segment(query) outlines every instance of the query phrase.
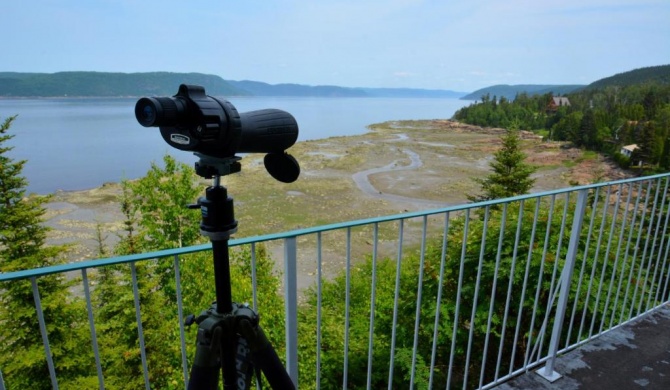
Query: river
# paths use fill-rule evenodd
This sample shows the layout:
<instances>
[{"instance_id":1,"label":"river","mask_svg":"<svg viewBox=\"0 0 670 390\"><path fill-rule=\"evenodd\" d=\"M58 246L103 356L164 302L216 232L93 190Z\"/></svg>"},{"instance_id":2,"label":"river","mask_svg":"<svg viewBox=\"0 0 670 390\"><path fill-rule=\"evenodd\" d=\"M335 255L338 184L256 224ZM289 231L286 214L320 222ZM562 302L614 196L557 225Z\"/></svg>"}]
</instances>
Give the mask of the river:
<instances>
[{"instance_id":1,"label":"river","mask_svg":"<svg viewBox=\"0 0 670 390\"><path fill-rule=\"evenodd\" d=\"M43 98L39 99L0 99L0 120L12 115L18 115L9 132L16 136L7 144L15 148L7 154L14 159L28 160L22 173L28 180L28 192L46 194L61 190L69 191L93 188L105 183L140 177L146 173L152 161L160 161L167 152L182 162L192 164L198 159L190 153L176 150L163 141L157 129L141 127L134 118L135 98ZM266 108L277 108L290 112L299 124L299 141L362 134L370 124L392 120L415 119L448 119L460 108L471 103L463 100L440 98L320 98L266 97L233 97L227 99L241 112Z\"/></svg>"}]
</instances>

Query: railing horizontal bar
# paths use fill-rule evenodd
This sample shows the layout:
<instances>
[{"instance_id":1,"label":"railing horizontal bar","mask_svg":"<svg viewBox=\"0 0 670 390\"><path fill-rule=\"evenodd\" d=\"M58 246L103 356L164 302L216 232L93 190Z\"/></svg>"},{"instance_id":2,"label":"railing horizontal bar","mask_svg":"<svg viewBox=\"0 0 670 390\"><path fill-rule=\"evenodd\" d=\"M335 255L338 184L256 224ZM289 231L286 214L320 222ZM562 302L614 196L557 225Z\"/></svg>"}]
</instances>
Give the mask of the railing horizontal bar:
<instances>
[{"instance_id":1,"label":"railing horizontal bar","mask_svg":"<svg viewBox=\"0 0 670 390\"><path fill-rule=\"evenodd\" d=\"M419 363L426 364L419 360L420 346L432 342L432 348L430 385L432 387L438 341L438 327L440 316L447 316L448 323L439 328L447 337L449 332L452 337L450 342L445 338L442 354L449 353L449 363L439 368L440 381L447 381L446 386L470 387L476 379L475 375L479 374L479 388L490 388L521 373L547 362L547 366L553 368L553 362L550 357L576 348L596 338L605 333L630 323L667 304L667 291L670 274L670 264L666 270L667 255L670 247L670 239L665 243L668 221L663 212L666 207L666 193L670 179L670 174L666 174L579 187L486 202L445 208L421 212L415 212L329 225L274 234L231 240L230 246L251 245L252 279L255 306L257 277L255 273L257 252L256 243L284 239L285 276L289 275L285 282L287 301L291 300L285 307L287 313L287 367L295 383L298 377L297 308L297 238L309 235L315 235L317 251L317 331L316 349L317 388L321 379L321 358L322 340L321 327L323 283L329 282L322 272L322 233L335 230L346 231L346 282L343 336L344 340L343 387L348 389L356 379L351 374L354 367L353 342L359 336L351 325L354 311L351 305L357 287L353 274L358 255L352 236L352 228L361 226L374 227L373 235L372 272L370 303L370 328L365 330L368 335L367 367L368 373L368 389L375 386L371 381L373 360L380 356L373 351L375 334L375 305L376 295L378 243L381 247L379 224L393 222L398 224L398 238L395 281L394 302L390 355L390 361L384 361L377 365L382 366L389 362L388 384L390 388L401 384L393 384L394 378L397 382L402 377L398 367L406 368L406 356L399 353L401 344L406 345L408 341L413 341L411 368L410 387L419 381L425 373ZM145 383L145 387L149 388L149 370L144 343L142 322L140 286L137 279L138 275L143 269L138 262L174 256L174 265L178 311L180 319L183 315L180 285L180 255L212 250L210 244L190 247L62 265L9 273L0 274L0 282L25 279L32 280L35 299L35 307L40 317L41 307L37 285L39 277L52 274L80 271L82 275L86 300L92 332L94 351L96 346L92 305L88 282L87 270L123 264L130 267L131 271L135 310ZM428 218L437 214L445 215L439 278L433 334L433 339L429 340L420 334L422 321L429 330L428 320L432 320L422 306L422 300L436 300L432 291L423 286L423 281L435 277L428 273L437 264L428 262L427 249L436 250L438 248L428 248ZM414 247L420 242L410 236L420 231L421 235L416 294L416 307L411 309L415 316L413 321L400 317L406 308L399 307L400 283L407 283L400 277L403 265L412 263L406 261L408 256L414 256ZM463 234L460 251L460 263L458 263L458 247L449 252L449 260L454 262L452 272L458 267L458 276L451 274L452 284L458 278L457 289L449 293L455 295L455 305L440 311L447 244L447 239L454 240L453 246L458 245L458 236L448 237L449 212L462 211L456 226L458 235ZM551 280L542 280L550 270L544 260L548 251L548 238L554 236L558 221L552 225L554 214L554 202L557 194L565 194L564 208L556 250L556 259L564 258L560 253L568 251L565 257L571 260L565 264L562 277L557 277L559 261L555 261ZM494 244L487 245L487 229L497 227L500 222L499 240L492 287L484 284L482 273L491 256L484 257L486 248ZM500 261L502 239L509 236L509 245L514 235L514 247L508 259L510 263L503 270ZM572 231L565 233L571 238L567 248L562 248L563 233L569 220L568 205L575 205L575 215L572 220ZM519 208L517 220L506 228L507 208L516 200ZM476 248L466 249L480 245L476 280L465 280L472 274L464 271L464 267L469 267L477 258L475 254ZM587 201L593 194L593 188L595 193L588 233L582 229L586 217ZM546 301L547 303L544 321L539 332L535 332L536 313L538 324L542 317L534 311ZM530 268L537 266L534 262L541 246L544 247L537 277L531 279ZM576 285L577 299L583 298L586 289L584 308L580 310L577 302L565 294ZM492 205L504 205L502 216L491 217L492 224L489 228L489 211ZM183 373L186 381L185 342L183 328L180 328ZM402 333L399 324L414 322L414 334L406 338L408 332ZM529 199L536 201L532 225L527 220L530 216L530 207L524 207L524 202ZM624 208L619 208L619 201L623 203L622 192L625 183L629 186L628 199ZM492 320L494 307L504 315L502 323L494 324ZM610 196L615 190L614 185L619 185L614 210L610 211ZM544 339L552 337L549 355L545 356L542 352ZM501 334L497 353L493 340L489 334L493 330ZM503 283L497 280L499 271L511 275L510 280ZM475 330L479 333L484 320L487 320L485 339L479 335L475 335ZM484 343L483 355L475 355L475 343ZM600 211L598 205L601 201L600 187L608 186ZM576 273L577 260L581 260L579 279L565 275ZM549 208L549 213L545 219L539 217L540 208ZM532 282L538 278L534 302L532 302ZM545 242L541 241L540 230L546 221ZM660 200L661 178L666 181L662 200ZM45 340L45 359L50 357L48 340ZM551 195L551 206L543 202L542 196ZM411 218L423 218L422 231L418 225ZM577 202L570 202L570 196L576 193L580 194ZM552 310L563 314L555 315L553 324L549 320ZM526 335L526 318L532 315L530 326ZM633 193L638 193L634 208L630 200ZM43 337L47 335L43 317L41 325ZM549 296L540 295L540 289L544 292L549 284ZM616 243L616 256L610 259L610 249L614 252L614 243ZM467 344L462 345L460 340L467 332ZM2 373L0 371L0 390L4 389ZM102 379L99 362L97 363L99 377L102 388ZM665 223L659 244L658 237L663 222ZM524 341L527 349L521 352L516 349L521 348ZM607 227L610 222L609 236L605 244L604 237L608 235ZM588 333L584 333L585 339L581 341L583 326ZM521 252L527 248L525 263ZM458 357L454 354L456 345L460 349ZM623 301L618 305L620 292L623 296ZM610 322L607 327L605 319L611 315ZM480 212L486 210L482 223ZM550 333L552 324L554 329L555 337ZM471 212L478 217L471 221ZM465 353L464 365L459 362ZM510 332L514 332L514 342L510 343L512 336ZM595 313L590 310L591 306L596 307ZM559 350L559 344L565 344L564 348ZM484 312L486 306L490 307L488 313ZM387 245L386 251L391 252L391 247ZM588 288L586 279L590 273ZM610 303L614 303L610 315ZM590 285L594 281L599 281L599 284ZM488 316L479 316L480 311ZM619 317L618 321L613 322L615 316ZM576 258L583 253L583 259ZM586 268L590 261L593 266ZM657 282L656 272L660 272ZM10 370L4 375L12 375ZM562 318L570 320L563 323ZM616 231L615 224L621 229ZM387 280L390 285L394 280ZM468 235L470 231L477 234ZM629 282L634 280L641 284ZM504 309L501 303L505 300ZM559 302L555 306L554 299ZM450 343L450 351L446 350ZM557 211L556 218L561 214ZM619 288L614 284L618 281ZM515 282L513 276L518 276ZM518 368L516 363L523 366ZM523 272L523 279L519 278ZM625 282L625 289L621 286ZM533 307L528 306L529 301ZM648 310L648 306L654 307Z\"/></svg>"},{"instance_id":2,"label":"railing horizontal bar","mask_svg":"<svg viewBox=\"0 0 670 390\"><path fill-rule=\"evenodd\" d=\"M27 270L4 273L0 273L0 282L25 279L32 277L39 277L51 274L71 272L89 268L98 268L135 262L175 256L203 251L211 250L211 243L201 245L137 254L107 258L90 260L72 263L38 268Z\"/></svg>"},{"instance_id":3,"label":"railing horizontal bar","mask_svg":"<svg viewBox=\"0 0 670 390\"><path fill-rule=\"evenodd\" d=\"M618 184L652 180L669 176L670 174L660 174L641 178L632 178L574 187L570 187L549 191L533 193L508 198L504 198L477 203L461 204L437 209L399 214L332 224L309 228L300 229L279 233L230 240L229 245L230 247L266 241L271 241L307 235L312 235L316 233L373 224L403 220L449 212L460 211L548 196L579 191L585 189L591 189ZM138 254L100 259L96 259L73 263L5 273L0 274L0 282L38 277L50 274L74 271L79 271L84 268L93 268L127 263L199 252L211 249L211 243L199 245Z\"/></svg>"}]
</instances>

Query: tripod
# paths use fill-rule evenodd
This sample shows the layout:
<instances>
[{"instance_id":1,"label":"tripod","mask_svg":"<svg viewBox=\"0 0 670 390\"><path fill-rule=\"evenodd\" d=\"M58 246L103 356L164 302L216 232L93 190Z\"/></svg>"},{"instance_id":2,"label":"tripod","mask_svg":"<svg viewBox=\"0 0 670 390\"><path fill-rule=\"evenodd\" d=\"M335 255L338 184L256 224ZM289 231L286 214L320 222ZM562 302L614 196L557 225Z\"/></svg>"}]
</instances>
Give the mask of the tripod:
<instances>
[{"instance_id":1,"label":"tripod","mask_svg":"<svg viewBox=\"0 0 670 390\"><path fill-rule=\"evenodd\" d=\"M259 316L248 306L232 302L228 240L237 229L237 222L234 217L233 199L228 196L227 189L220 184L220 177L240 171L241 167L237 157L221 159L200 155L200 162L196 164L196 172L200 177L213 178L213 185L207 188L205 197L201 197L196 204L188 207L201 209L202 221L200 225L202 234L210 239L213 253L216 301L209 309L202 312L198 317L190 316L186 319L187 326L197 322L198 328L195 360L191 369L188 390L215 390L219 388L219 370L223 373L224 390L240 389L249 390L254 367L259 378L262 371L273 389L296 389L294 385L270 343L259 325Z\"/></svg>"}]
</instances>

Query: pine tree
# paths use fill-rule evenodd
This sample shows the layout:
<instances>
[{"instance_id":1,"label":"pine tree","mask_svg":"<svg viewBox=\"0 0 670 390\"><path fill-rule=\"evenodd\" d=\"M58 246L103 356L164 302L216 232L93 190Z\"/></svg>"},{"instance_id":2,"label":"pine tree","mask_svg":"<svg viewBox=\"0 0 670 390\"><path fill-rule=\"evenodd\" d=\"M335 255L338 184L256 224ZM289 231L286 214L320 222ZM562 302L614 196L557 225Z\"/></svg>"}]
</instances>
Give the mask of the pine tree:
<instances>
[{"instance_id":1,"label":"pine tree","mask_svg":"<svg viewBox=\"0 0 670 390\"><path fill-rule=\"evenodd\" d=\"M533 185L535 180L530 177L536 168L524 162L526 156L521 150L521 139L517 130L508 130L507 134L502 137L502 148L494 154L494 160L489 164L494 171L484 179L476 178L474 180L481 185L482 194L477 196L468 196L469 200L476 202L508 197L524 194L529 192Z\"/></svg>"},{"instance_id":2,"label":"pine tree","mask_svg":"<svg viewBox=\"0 0 670 390\"><path fill-rule=\"evenodd\" d=\"M13 149L4 144L13 137L8 131L15 117L8 117L0 126L0 272L8 272L54 265L60 262L64 246L45 247L48 229L43 224L45 197L25 197L27 181L21 174L26 160L15 161L6 154ZM8 389L50 389L51 385L30 280L8 282L0 286L0 364ZM76 386L83 388L96 388L95 369L92 365L93 360L85 308L82 301L71 296L67 290L74 284L65 280L65 275L55 274L41 277L37 281L49 342L59 382L63 387Z\"/></svg>"},{"instance_id":3,"label":"pine tree","mask_svg":"<svg viewBox=\"0 0 670 390\"><path fill-rule=\"evenodd\" d=\"M642 162L642 165L653 166L657 162L657 158L662 150L662 144L656 140L655 134L656 130L654 121L647 121L639 125L641 126L638 135L637 143L639 147L634 154L634 159Z\"/></svg>"},{"instance_id":4,"label":"pine tree","mask_svg":"<svg viewBox=\"0 0 670 390\"><path fill-rule=\"evenodd\" d=\"M584 114L581 121L579 130L577 146L584 146L588 148L593 148L598 145L597 134L597 130L596 123L595 114L593 110L587 110Z\"/></svg>"}]
</instances>

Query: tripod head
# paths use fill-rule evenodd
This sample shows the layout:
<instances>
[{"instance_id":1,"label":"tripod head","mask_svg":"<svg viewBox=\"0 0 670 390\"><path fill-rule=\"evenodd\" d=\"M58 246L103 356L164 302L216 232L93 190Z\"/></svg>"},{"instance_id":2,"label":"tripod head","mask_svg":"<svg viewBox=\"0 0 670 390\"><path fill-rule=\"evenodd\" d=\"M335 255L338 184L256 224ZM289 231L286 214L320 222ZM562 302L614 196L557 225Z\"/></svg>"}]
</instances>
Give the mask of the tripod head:
<instances>
[{"instance_id":1,"label":"tripod head","mask_svg":"<svg viewBox=\"0 0 670 390\"><path fill-rule=\"evenodd\" d=\"M213 240L226 240L237 231L237 222L234 218L233 198L228 197L226 188L220 185L220 177L241 171L240 158L236 156L220 158L195 153L200 159L195 164L196 174L204 178L213 179L213 185L206 189L206 196L199 198L197 203L189 208L200 208L202 213L201 234ZM287 183L295 181L299 175L300 169L296 159L286 153L268 153L264 159L264 164L267 170L276 180Z\"/></svg>"}]
</instances>

